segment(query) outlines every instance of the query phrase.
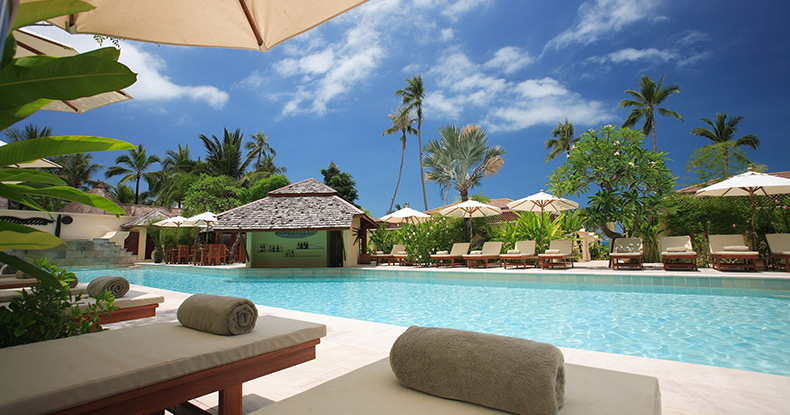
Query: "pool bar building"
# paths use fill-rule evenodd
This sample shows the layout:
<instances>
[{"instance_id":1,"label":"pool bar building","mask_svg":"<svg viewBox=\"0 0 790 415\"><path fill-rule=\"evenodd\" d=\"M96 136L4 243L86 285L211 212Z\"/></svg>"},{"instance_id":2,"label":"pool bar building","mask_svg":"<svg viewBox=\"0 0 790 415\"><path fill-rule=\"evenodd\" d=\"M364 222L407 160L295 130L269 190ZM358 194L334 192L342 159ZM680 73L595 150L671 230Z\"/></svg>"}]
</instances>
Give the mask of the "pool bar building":
<instances>
[{"instance_id":1,"label":"pool bar building","mask_svg":"<svg viewBox=\"0 0 790 415\"><path fill-rule=\"evenodd\" d=\"M352 266L365 261L360 254L367 251L367 230L377 228L376 222L361 210L340 197L337 191L313 178L310 178L270 192L267 197L219 214L214 230L218 232L239 232L244 235L248 268L312 268Z\"/></svg>"}]
</instances>

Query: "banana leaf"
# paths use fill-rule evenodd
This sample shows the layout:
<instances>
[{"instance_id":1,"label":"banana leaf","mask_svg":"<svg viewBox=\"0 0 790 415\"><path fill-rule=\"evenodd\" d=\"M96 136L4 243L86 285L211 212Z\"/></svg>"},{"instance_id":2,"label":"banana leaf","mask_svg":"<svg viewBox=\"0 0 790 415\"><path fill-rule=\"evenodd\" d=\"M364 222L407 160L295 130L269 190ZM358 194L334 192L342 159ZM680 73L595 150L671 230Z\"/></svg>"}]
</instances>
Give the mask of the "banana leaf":
<instances>
[{"instance_id":1,"label":"banana leaf","mask_svg":"<svg viewBox=\"0 0 790 415\"><path fill-rule=\"evenodd\" d=\"M55 247L66 243L59 238L49 233L27 226L5 221L0 221L0 252L11 249L34 250L41 250Z\"/></svg>"}]
</instances>

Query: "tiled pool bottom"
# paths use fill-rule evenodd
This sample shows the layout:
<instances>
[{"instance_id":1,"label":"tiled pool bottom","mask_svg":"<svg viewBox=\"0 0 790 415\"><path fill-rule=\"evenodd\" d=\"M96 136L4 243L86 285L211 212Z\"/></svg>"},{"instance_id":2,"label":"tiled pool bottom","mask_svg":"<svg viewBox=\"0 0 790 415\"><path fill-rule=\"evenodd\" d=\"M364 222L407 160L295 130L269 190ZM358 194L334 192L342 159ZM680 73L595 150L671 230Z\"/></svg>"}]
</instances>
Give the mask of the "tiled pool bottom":
<instances>
[{"instance_id":1,"label":"tiled pool bottom","mask_svg":"<svg viewBox=\"0 0 790 415\"><path fill-rule=\"evenodd\" d=\"M343 270L345 275L326 275L336 270L278 270L278 277L268 270L263 277L258 270L204 270L187 267L151 267L130 270L79 271L80 280L87 281L98 275L123 275L136 284L189 293L203 292L246 297L261 305L405 326L414 324L455 328L528 338L565 347L703 364L790 376L790 356L785 351L790 338L790 297L786 291L700 287L650 286L577 282L572 283L457 280L442 278L420 278L410 272L412 278L368 277L348 275L362 271L366 275L391 275L400 271L369 273L375 270ZM704 295L712 289L719 295Z\"/></svg>"}]
</instances>

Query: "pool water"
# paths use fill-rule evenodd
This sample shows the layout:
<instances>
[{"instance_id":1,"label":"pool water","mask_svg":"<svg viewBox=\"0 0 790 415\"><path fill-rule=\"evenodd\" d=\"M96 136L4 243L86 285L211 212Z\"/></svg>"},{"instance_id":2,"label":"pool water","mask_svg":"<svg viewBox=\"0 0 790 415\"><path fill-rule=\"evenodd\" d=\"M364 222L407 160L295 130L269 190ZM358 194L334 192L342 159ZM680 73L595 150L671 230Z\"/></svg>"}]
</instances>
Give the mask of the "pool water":
<instances>
[{"instance_id":1,"label":"pool water","mask_svg":"<svg viewBox=\"0 0 790 415\"><path fill-rule=\"evenodd\" d=\"M647 286L590 286L572 284L342 276L320 277L232 277L141 268L137 269L76 271L80 281L87 282L100 275L121 275L134 284L188 293L201 293L245 297L260 305L404 326L416 325L452 328L526 338L565 347L709 365L790 376L790 298L782 295L748 296L734 295L689 294L687 289L662 288L660 293Z\"/></svg>"}]
</instances>

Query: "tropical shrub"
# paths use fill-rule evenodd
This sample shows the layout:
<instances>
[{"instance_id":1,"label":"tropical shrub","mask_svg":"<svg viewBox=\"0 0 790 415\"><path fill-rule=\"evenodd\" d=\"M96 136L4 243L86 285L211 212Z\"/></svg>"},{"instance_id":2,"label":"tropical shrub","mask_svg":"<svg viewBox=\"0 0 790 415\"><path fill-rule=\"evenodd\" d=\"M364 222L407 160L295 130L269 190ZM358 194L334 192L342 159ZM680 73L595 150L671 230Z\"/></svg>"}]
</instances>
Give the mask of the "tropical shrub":
<instances>
[{"instance_id":1,"label":"tropical shrub","mask_svg":"<svg viewBox=\"0 0 790 415\"><path fill-rule=\"evenodd\" d=\"M641 132L626 128L619 129L612 126L604 126L597 131L590 130L583 134L572 147L565 163L554 171L550 177L552 191L559 196L580 195L592 190L592 186L597 187L585 210L585 216L610 238L632 236L639 224L647 218L655 216L662 210L665 197L673 191L675 180L671 172L666 166L666 153L649 151L644 148L644 137ZM616 223L616 229L621 229L623 234L609 229L606 223Z\"/></svg>"},{"instance_id":2,"label":"tropical shrub","mask_svg":"<svg viewBox=\"0 0 790 415\"><path fill-rule=\"evenodd\" d=\"M28 290L22 291L22 296L14 299L5 307L0 307L0 348L62 338L102 330L98 323L100 318L114 309L114 298L110 292L106 291L98 297L94 303L83 309L73 306L81 299L80 295L71 295L67 285L74 280L75 274L57 267L46 258L42 258L37 261L37 266L46 271L57 280L57 285L42 284L34 285Z\"/></svg>"},{"instance_id":3,"label":"tropical shrub","mask_svg":"<svg viewBox=\"0 0 790 415\"><path fill-rule=\"evenodd\" d=\"M369 242L368 247L369 253L373 253L376 251L381 251L385 253L390 253L394 244L393 241L397 231L386 231L386 224L381 224L380 227L374 230L369 233Z\"/></svg>"},{"instance_id":4,"label":"tropical shrub","mask_svg":"<svg viewBox=\"0 0 790 415\"><path fill-rule=\"evenodd\" d=\"M202 174L199 179L190 186L185 195L183 203L184 208L183 212L186 217L193 216L208 211L216 213L220 213L242 205L241 196L243 189L239 186L238 181L228 176L213 176L206 174Z\"/></svg>"},{"instance_id":5,"label":"tropical shrub","mask_svg":"<svg viewBox=\"0 0 790 415\"><path fill-rule=\"evenodd\" d=\"M578 212L564 212L553 219L550 212L537 213L529 212L516 213L517 217L515 221L505 223L504 227L498 230L492 230L492 240L503 241L503 249L512 249L517 241L536 240L536 253L542 253L547 249L551 241L570 238L577 239L575 232L583 228L581 218Z\"/></svg>"},{"instance_id":6,"label":"tropical shrub","mask_svg":"<svg viewBox=\"0 0 790 415\"><path fill-rule=\"evenodd\" d=\"M406 245L409 261L422 265L428 264L432 262L430 255L441 250L450 250L455 242L461 242L466 240L463 220L459 218L449 218L440 216L423 222L415 224L404 224L402 228L396 233L395 239L396 243L401 243Z\"/></svg>"},{"instance_id":7,"label":"tropical shrub","mask_svg":"<svg viewBox=\"0 0 790 415\"><path fill-rule=\"evenodd\" d=\"M242 189L239 195L242 204L247 204L265 197L267 197L269 192L291 184L287 177L284 175L275 175L260 179L251 184L248 188Z\"/></svg>"}]
</instances>

